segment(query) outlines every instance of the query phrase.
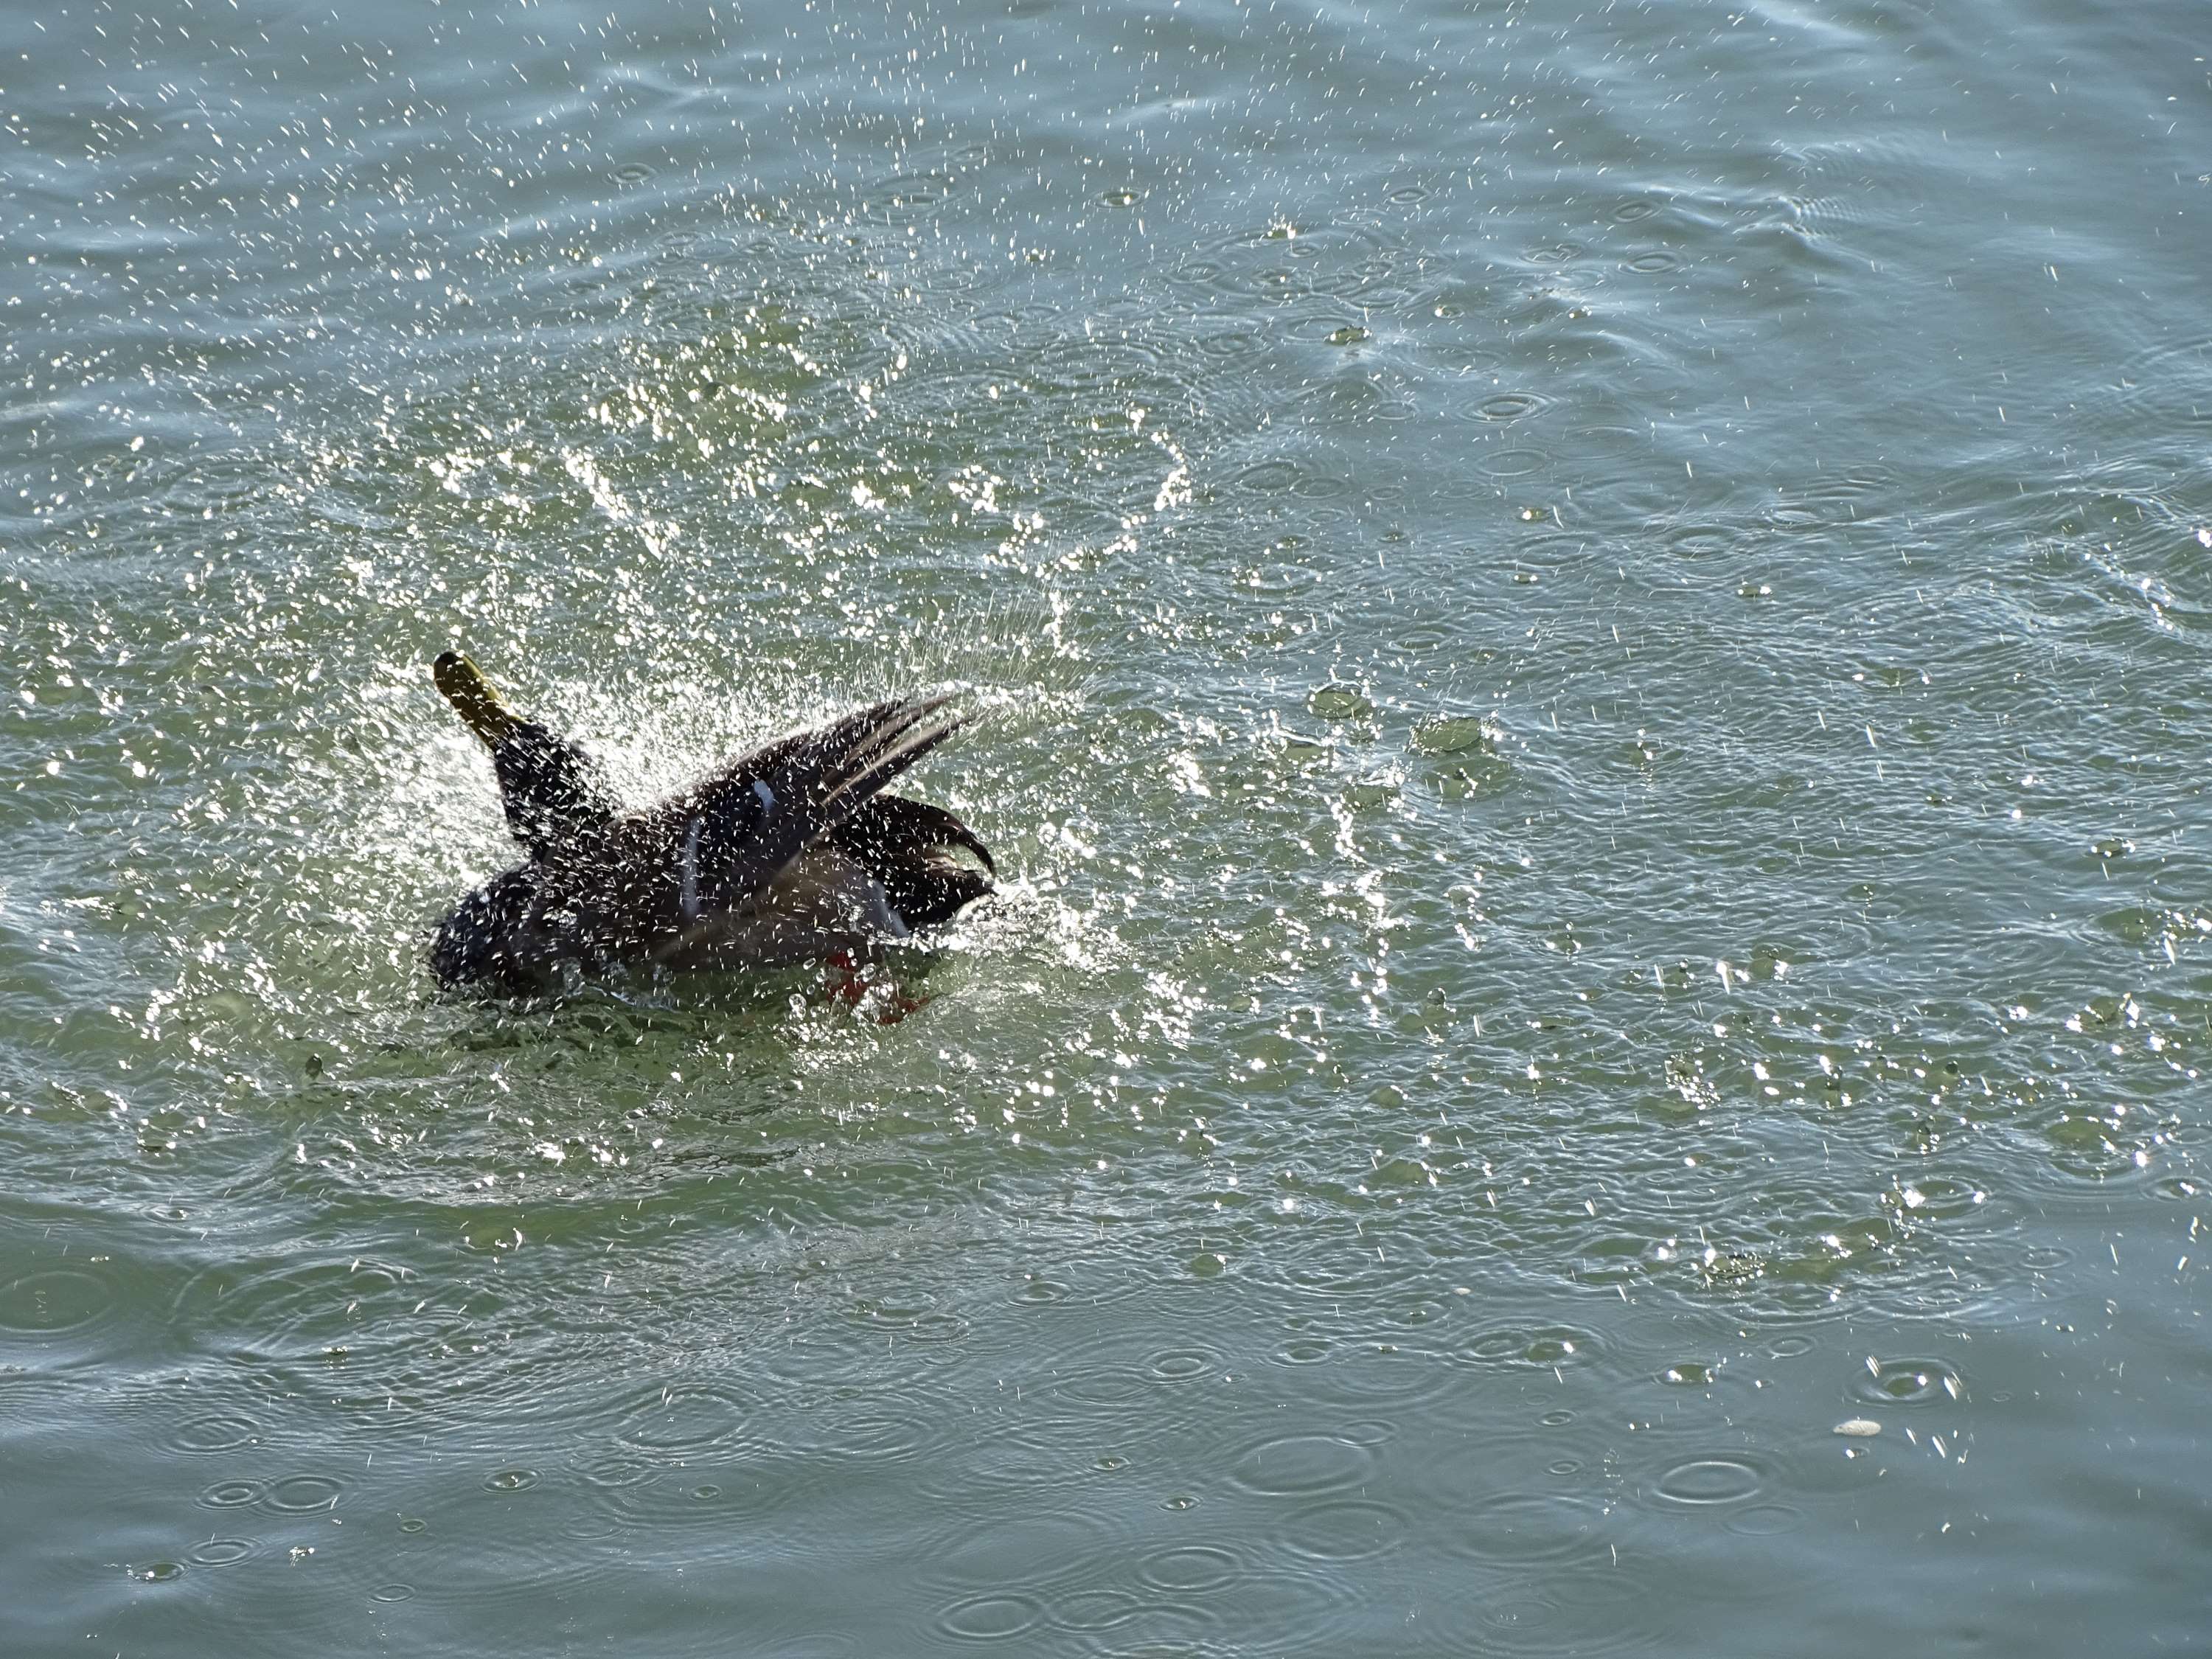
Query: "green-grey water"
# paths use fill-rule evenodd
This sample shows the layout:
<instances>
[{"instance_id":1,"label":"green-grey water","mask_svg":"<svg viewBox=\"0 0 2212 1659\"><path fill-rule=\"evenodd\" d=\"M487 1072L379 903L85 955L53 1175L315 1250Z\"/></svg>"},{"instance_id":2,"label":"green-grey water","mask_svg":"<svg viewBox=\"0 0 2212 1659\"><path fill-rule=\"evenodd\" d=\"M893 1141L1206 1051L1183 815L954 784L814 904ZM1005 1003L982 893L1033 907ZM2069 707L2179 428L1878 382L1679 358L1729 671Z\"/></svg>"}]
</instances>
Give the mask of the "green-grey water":
<instances>
[{"instance_id":1,"label":"green-grey water","mask_svg":"<svg viewBox=\"0 0 2212 1659\"><path fill-rule=\"evenodd\" d=\"M2212 722L2212 88L2191 5L1418 3L624 4L76 0L0 21L0 1650L11 1654L1418 1654L2203 1651L2212 1634L2205 1063L2212 943L2205 751ZM1004 890L896 971L919 1012L823 996L810 975L593 986L550 1007L438 998L423 957L440 908L509 858L488 765L428 682L450 644L592 742L640 799L750 740L884 689L960 682L978 721L918 780L1000 850Z\"/></svg>"}]
</instances>

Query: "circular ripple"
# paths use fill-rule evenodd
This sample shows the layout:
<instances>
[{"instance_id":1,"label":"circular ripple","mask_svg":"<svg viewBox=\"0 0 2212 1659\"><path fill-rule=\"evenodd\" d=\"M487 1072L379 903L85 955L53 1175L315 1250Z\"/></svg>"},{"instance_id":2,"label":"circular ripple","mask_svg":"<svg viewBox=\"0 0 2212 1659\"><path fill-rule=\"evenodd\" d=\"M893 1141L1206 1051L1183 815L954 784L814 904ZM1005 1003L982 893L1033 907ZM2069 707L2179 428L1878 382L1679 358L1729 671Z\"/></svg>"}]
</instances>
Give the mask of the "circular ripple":
<instances>
[{"instance_id":1,"label":"circular ripple","mask_svg":"<svg viewBox=\"0 0 2212 1659\"><path fill-rule=\"evenodd\" d=\"M1516 1656L1572 1655L1580 1658L1646 1646L1650 1611L1645 1601L1659 1589L1610 1563L1547 1572L1540 1584L1483 1594L1473 1610L1474 1624L1497 1638L1480 1644L1480 1650L1509 1652Z\"/></svg>"},{"instance_id":2,"label":"circular ripple","mask_svg":"<svg viewBox=\"0 0 2212 1659\"><path fill-rule=\"evenodd\" d=\"M1084 1515L1069 1511L977 1519L971 1516L958 1518L921 1554L927 1580L957 1589L997 1589L1012 1582L1038 1588L1070 1571L1093 1572L1097 1561L1111 1558L1111 1544L1103 1524Z\"/></svg>"},{"instance_id":3,"label":"circular ripple","mask_svg":"<svg viewBox=\"0 0 2212 1659\"><path fill-rule=\"evenodd\" d=\"M1594 1504L1571 1497L1534 1494L1508 1494L1483 1503L1480 1515L1459 1540L1462 1549L1478 1559L1509 1565L1571 1560L1599 1548L1601 1513Z\"/></svg>"},{"instance_id":4,"label":"circular ripple","mask_svg":"<svg viewBox=\"0 0 2212 1659\"><path fill-rule=\"evenodd\" d=\"M540 1477L537 1472L526 1469L509 1469L497 1472L487 1477L483 1484L485 1490L500 1492L513 1492L528 1490L538 1483Z\"/></svg>"},{"instance_id":5,"label":"circular ripple","mask_svg":"<svg viewBox=\"0 0 2212 1659\"><path fill-rule=\"evenodd\" d=\"M1671 549L1677 553L1690 557L1710 556L1730 550L1741 539L1725 528L1711 526L1689 526L1678 528L1668 533L1666 539Z\"/></svg>"},{"instance_id":6,"label":"circular ripple","mask_svg":"<svg viewBox=\"0 0 2212 1659\"><path fill-rule=\"evenodd\" d=\"M1962 1377L1956 1370L1941 1360L1930 1358L1902 1358L1876 1361L1853 1377L1850 1391L1854 1397L1869 1403L1887 1406L1943 1405L1964 1401L1966 1390Z\"/></svg>"},{"instance_id":7,"label":"circular ripple","mask_svg":"<svg viewBox=\"0 0 2212 1659\"><path fill-rule=\"evenodd\" d=\"M1549 1327L1538 1328L1504 1328L1480 1334L1457 1349L1460 1358L1481 1365L1514 1369L1563 1370L1587 1364L1597 1352L1597 1340L1590 1334L1573 1328Z\"/></svg>"},{"instance_id":8,"label":"circular ripple","mask_svg":"<svg viewBox=\"0 0 2212 1659\"><path fill-rule=\"evenodd\" d=\"M748 1407L731 1390L707 1383L653 1389L632 1407L616 1437L627 1445L651 1453L690 1456L738 1441L744 1437Z\"/></svg>"},{"instance_id":9,"label":"circular ripple","mask_svg":"<svg viewBox=\"0 0 2212 1659\"><path fill-rule=\"evenodd\" d=\"M214 1414L191 1419L178 1426L169 1437L169 1446L179 1452L204 1454L232 1449L252 1443L258 1425L245 1417Z\"/></svg>"},{"instance_id":10,"label":"circular ripple","mask_svg":"<svg viewBox=\"0 0 2212 1659\"><path fill-rule=\"evenodd\" d=\"M1624 203L1613 210L1612 216L1616 222L1626 223L1638 222L1649 217L1657 210L1657 204L1649 200L1633 199Z\"/></svg>"},{"instance_id":11,"label":"circular ripple","mask_svg":"<svg viewBox=\"0 0 2212 1659\"><path fill-rule=\"evenodd\" d=\"M938 1621L939 1629L963 1641L1005 1640L1022 1634L1036 1626L1043 1616L1041 1605L1033 1598L1022 1595L989 1594L955 1602L940 1612Z\"/></svg>"},{"instance_id":12,"label":"circular ripple","mask_svg":"<svg viewBox=\"0 0 2212 1659\"><path fill-rule=\"evenodd\" d=\"M1380 1555L1398 1546L1407 1531L1406 1522L1396 1511L1377 1502L1344 1498L1311 1506L1289 1517L1281 1534L1290 1548L1311 1559L1327 1560L1359 1560Z\"/></svg>"},{"instance_id":13,"label":"circular ripple","mask_svg":"<svg viewBox=\"0 0 2212 1659\"><path fill-rule=\"evenodd\" d=\"M1136 1566L1139 1580L1153 1589L1182 1593L1198 1593L1223 1588L1241 1575L1243 1570L1237 1557L1226 1549L1212 1546L1177 1546L1156 1552L1141 1559Z\"/></svg>"},{"instance_id":14,"label":"circular ripple","mask_svg":"<svg viewBox=\"0 0 2212 1659\"><path fill-rule=\"evenodd\" d=\"M1749 1464L1732 1458L1708 1457L1690 1460L1667 1470L1654 1487L1658 1496L1674 1504L1692 1507L1708 1507L1741 1503L1759 1494L1765 1482L1759 1471Z\"/></svg>"},{"instance_id":15,"label":"circular ripple","mask_svg":"<svg viewBox=\"0 0 2212 1659\"><path fill-rule=\"evenodd\" d=\"M1524 392L1503 392L1486 398L1476 406L1476 413L1482 420L1501 422L1515 421L1540 410L1547 401L1537 394Z\"/></svg>"},{"instance_id":16,"label":"circular ripple","mask_svg":"<svg viewBox=\"0 0 2212 1659\"><path fill-rule=\"evenodd\" d=\"M1131 1592L1110 1588L1078 1592L1055 1600L1053 1622L1061 1628L1082 1631L1108 1630L1127 1623L1147 1609L1146 1601Z\"/></svg>"},{"instance_id":17,"label":"circular ripple","mask_svg":"<svg viewBox=\"0 0 2212 1659\"><path fill-rule=\"evenodd\" d=\"M0 1328L42 1336L58 1334L89 1325L106 1313L114 1304L115 1292L104 1279L90 1273L71 1269L58 1269L22 1276L0 1289Z\"/></svg>"},{"instance_id":18,"label":"circular ripple","mask_svg":"<svg viewBox=\"0 0 2212 1659\"><path fill-rule=\"evenodd\" d=\"M1680 256L1663 250L1655 250L1638 256L1626 262L1625 269L1640 274L1659 274L1678 269L1682 263Z\"/></svg>"},{"instance_id":19,"label":"circular ripple","mask_svg":"<svg viewBox=\"0 0 2212 1659\"><path fill-rule=\"evenodd\" d=\"M1215 1362L1212 1356L1194 1351L1173 1351L1154 1356L1148 1364L1152 1375L1163 1381L1172 1382L1188 1381L1205 1375L1212 1369Z\"/></svg>"},{"instance_id":20,"label":"circular ripple","mask_svg":"<svg viewBox=\"0 0 2212 1659\"><path fill-rule=\"evenodd\" d=\"M1257 464L1245 470L1236 481L1244 488L1265 493L1278 493L1292 489L1299 480L1300 470L1294 463L1285 460L1273 460Z\"/></svg>"},{"instance_id":21,"label":"circular ripple","mask_svg":"<svg viewBox=\"0 0 2212 1659\"><path fill-rule=\"evenodd\" d=\"M893 1462L912 1455L925 1442L928 1425L918 1419L901 1417L889 1413L864 1413L836 1425L833 1442L822 1449L826 1455L861 1462Z\"/></svg>"},{"instance_id":22,"label":"circular ripple","mask_svg":"<svg viewBox=\"0 0 2212 1659\"><path fill-rule=\"evenodd\" d=\"M1356 1484L1370 1473L1374 1455L1367 1449L1331 1435L1291 1435L1264 1441L1244 1451L1230 1467L1230 1480L1247 1492L1270 1496L1310 1496Z\"/></svg>"},{"instance_id":23,"label":"circular ripple","mask_svg":"<svg viewBox=\"0 0 2212 1659\"><path fill-rule=\"evenodd\" d=\"M210 1538L194 1547L190 1554L194 1564L208 1566L218 1566L230 1565L245 1559L255 1553L256 1547L251 1540L223 1538Z\"/></svg>"},{"instance_id":24,"label":"circular ripple","mask_svg":"<svg viewBox=\"0 0 2212 1659\"><path fill-rule=\"evenodd\" d=\"M264 1501L269 1508L289 1513L308 1513L335 1508L342 1491L341 1482L325 1476L296 1475L277 1480L268 1487Z\"/></svg>"},{"instance_id":25,"label":"circular ripple","mask_svg":"<svg viewBox=\"0 0 2212 1659\"><path fill-rule=\"evenodd\" d=\"M1770 1345L1768 1352L1775 1358L1783 1358L1799 1357L1812 1351L1815 1345L1812 1338L1801 1335L1791 1335L1780 1338Z\"/></svg>"},{"instance_id":26,"label":"circular ripple","mask_svg":"<svg viewBox=\"0 0 2212 1659\"><path fill-rule=\"evenodd\" d=\"M1494 452L1479 458L1478 464L1481 470L1493 477L1510 478L1529 476L1549 465L1549 457L1540 452L1524 449L1507 449Z\"/></svg>"},{"instance_id":27,"label":"circular ripple","mask_svg":"<svg viewBox=\"0 0 2212 1659\"><path fill-rule=\"evenodd\" d=\"M1494 747L1498 736L1480 715L1430 718L1415 726L1410 746L1415 752L1431 757L1444 757L1487 750Z\"/></svg>"},{"instance_id":28,"label":"circular ripple","mask_svg":"<svg viewBox=\"0 0 2212 1659\"><path fill-rule=\"evenodd\" d=\"M648 181L655 176L655 170L651 165L640 161L632 161L619 165L612 169L612 177L618 185L626 188L635 187Z\"/></svg>"},{"instance_id":29,"label":"circular ripple","mask_svg":"<svg viewBox=\"0 0 2212 1659\"><path fill-rule=\"evenodd\" d=\"M1054 1391L1059 1397L1084 1404L1103 1406L1127 1406L1149 1397L1151 1385L1147 1374L1130 1367L1103 1367L1060 1383Z\"/></svg>"},{"instance_id":30,"label":"circular ripple","mask_svg":"<svg viewBox=\"0 0 2212 1659\"><path fill-rule=\"evenodd\" d=\"M255 1504L263 1498L267 1490L264 1483L242 1479L218 1482L204 1490L199 1500L204 1505L218 1508L234 1508Z\"/></svg>"},{"instance_id":31,"label":"circular ripple","mask_svg":"<svg viewBox=\"0 0 2212 1659\"><path fill-rule=\"evenodd\" d=\"M379 1586L370 1592L372 1599L380 1602L389 1603L403 1602L412 1599L416 1592L411 1586L398 1582Z\"/></svg>"},{"instance_id":32,"label":"circular ripple","mask_svg":"<svg viewBox=\"0 0 2212 1659\"><path fill-rule=\"evenodd\" d=\"M1792 1506L1780 1504L1767 1504L1752 1506L1732 1514L1725 1522L1729 1530L1747 1536L1771 1536L1795 1530L1804 1522L1804 1512Z\"/></svg>"}]
</instances>

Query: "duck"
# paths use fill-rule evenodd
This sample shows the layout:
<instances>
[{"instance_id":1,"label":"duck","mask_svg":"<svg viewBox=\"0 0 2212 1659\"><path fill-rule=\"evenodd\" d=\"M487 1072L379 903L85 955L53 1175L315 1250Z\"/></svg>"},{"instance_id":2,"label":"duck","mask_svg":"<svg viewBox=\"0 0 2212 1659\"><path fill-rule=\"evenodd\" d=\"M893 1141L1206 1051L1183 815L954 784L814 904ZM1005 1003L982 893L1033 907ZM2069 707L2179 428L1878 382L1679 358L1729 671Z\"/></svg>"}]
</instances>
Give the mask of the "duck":
<instances>
[{"instance_id":1,"label":"duck","mask_svg":"<svg viewBox=\"0 0 2212 1659\"><path fill-rule=\"evenodd\" d=\"M682 971L764 969L830 958L848 961L945 922L994 890L995 863L985 843L952 812L886 787L964 726L949 694L889 697L760 744L651 806L627 808L599 761L580 744L510 707L465 654L449 649L433 663L434 684L490 754L507 829L525 859L467 894L441 921L429 959L441 987L526 995L548 991L572 971L592 976L629 966Z\"/></svg>"}]
</instances>

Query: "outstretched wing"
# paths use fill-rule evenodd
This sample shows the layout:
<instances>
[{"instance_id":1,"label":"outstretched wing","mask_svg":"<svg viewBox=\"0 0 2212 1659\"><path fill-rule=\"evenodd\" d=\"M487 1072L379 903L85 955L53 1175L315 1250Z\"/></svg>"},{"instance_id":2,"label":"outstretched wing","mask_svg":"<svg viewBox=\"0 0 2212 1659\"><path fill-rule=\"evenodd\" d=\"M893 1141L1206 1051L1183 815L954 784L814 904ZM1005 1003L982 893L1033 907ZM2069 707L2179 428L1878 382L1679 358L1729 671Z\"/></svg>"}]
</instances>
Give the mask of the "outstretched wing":
<instances>
[{"instance_id":1,"label":"outstretched wing","mask_svg":"<svg viewBox=\"0 0 2212 1659\"><path fill-rule=\"evenodd\" d=\"M746 754L673 806L681 813L678 914L684 935L667 948L680 951L694 929L764 889L813 842L836 831L882 789L960 728L961 717L943 714L950 696L888 699L815 729L775 740Z\"/></svg>"}]
</instances>

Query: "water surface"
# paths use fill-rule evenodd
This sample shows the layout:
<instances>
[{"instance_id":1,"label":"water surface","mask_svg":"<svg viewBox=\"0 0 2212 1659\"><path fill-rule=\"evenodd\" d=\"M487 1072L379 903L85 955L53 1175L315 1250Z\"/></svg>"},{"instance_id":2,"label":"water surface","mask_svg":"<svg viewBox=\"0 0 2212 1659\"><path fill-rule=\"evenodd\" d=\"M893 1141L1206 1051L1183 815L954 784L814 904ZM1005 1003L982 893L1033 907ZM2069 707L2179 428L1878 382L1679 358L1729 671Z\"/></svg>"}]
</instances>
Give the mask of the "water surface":
<instances>
[{"instance_id":1,"label":"water surface","mask_svg":"<svg viewBox=\"0 0 2212 1659\"><path fill-rule=\"evenodd\" d=\"M0 1582L23 1653L1334 1654L2185 1650L2212 1629L2204 1296L2212 394L2206 74L2192 8L2008 5L939 6L71 4L0 21ZM781 979L613 984L520 1010L434 997L422 957L439 908L508 857L487 764L430 688L428 662L451 643L595 745L641 799L748 741L885 688L959 681L981 719L921 780L1001 850L1005 892L896 971L925 1007L892 1024Z\"/></svg>"}]
</instances>

